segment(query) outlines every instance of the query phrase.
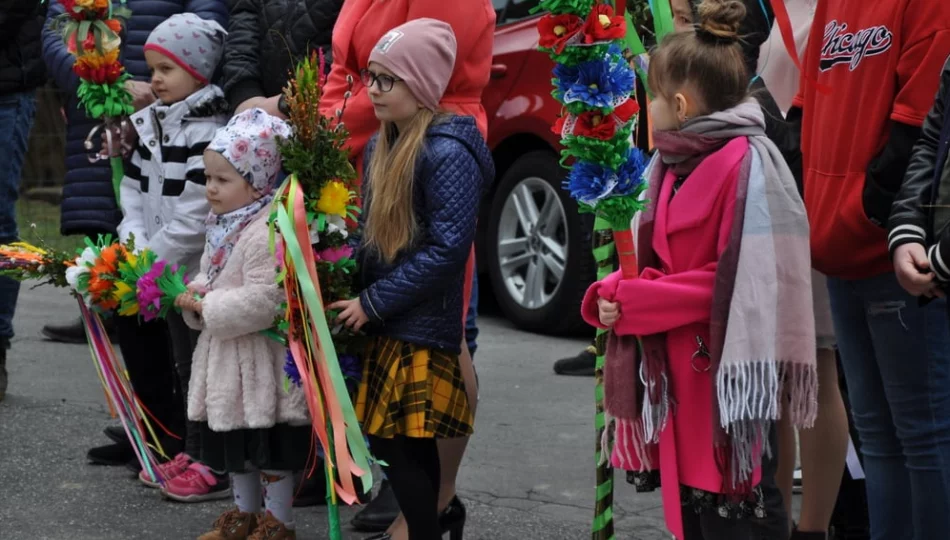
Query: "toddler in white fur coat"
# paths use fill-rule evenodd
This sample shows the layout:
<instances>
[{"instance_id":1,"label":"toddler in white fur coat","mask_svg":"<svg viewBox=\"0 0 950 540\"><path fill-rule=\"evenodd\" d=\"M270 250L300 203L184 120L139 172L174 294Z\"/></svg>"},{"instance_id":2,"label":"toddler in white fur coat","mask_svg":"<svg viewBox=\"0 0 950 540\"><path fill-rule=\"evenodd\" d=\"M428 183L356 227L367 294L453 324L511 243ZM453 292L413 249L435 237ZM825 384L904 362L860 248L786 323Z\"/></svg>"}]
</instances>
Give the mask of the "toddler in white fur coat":
<instances>
[{"instance_id":1,"label":"toddler in white fur coat","mask_svg":"<svg viewBox=\"0 0 950 540\"><path fill-rule=\"evenodd\" d=\"M285 295L276 283L275 261L269 252L267 219L281 165L277 140L290 135L289 125L259 109L252 109L234 117L227 126L219 130L205 152L206 191L212 210L208 220L207 238L199 274L190 286L193 292L181 295L175 303L183 308L187 325L202 331L194 355L188 395L188 419L201 423L201 461L217 473L230 472L236 508L225 512L215 523L213 531L201 536L200 540L244 538L295 539L292 505L294 487L292 471L304 469L310 448L310 422L302 391L293 385L285 392L282 383L286 348L259 333L271 326ZM260 516L262 495L267 512Z\"/></svg>"}]
</instances>

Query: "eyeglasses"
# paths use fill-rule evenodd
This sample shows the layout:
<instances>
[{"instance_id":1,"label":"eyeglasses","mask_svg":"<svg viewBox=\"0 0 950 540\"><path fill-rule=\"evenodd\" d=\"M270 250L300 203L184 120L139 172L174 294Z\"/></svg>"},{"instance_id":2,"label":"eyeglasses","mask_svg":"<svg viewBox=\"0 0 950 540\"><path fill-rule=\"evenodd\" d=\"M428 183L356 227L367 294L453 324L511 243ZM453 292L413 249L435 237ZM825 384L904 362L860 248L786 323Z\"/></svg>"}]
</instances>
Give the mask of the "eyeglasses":
<instances>
[{"instance_id":1,"label":"eyeglasses","mask_svg":"<svg viewBox=\"0 0 950 540\"><path fill-rule=\"evenodd\" d=\"M385 74L377 74L365 68L360 71L361 82L368 88L370 88L374 85L378 85L379 90L384 93L392 90L395 83L403 81L404 80Z\"/></svg>"}]
</instances>

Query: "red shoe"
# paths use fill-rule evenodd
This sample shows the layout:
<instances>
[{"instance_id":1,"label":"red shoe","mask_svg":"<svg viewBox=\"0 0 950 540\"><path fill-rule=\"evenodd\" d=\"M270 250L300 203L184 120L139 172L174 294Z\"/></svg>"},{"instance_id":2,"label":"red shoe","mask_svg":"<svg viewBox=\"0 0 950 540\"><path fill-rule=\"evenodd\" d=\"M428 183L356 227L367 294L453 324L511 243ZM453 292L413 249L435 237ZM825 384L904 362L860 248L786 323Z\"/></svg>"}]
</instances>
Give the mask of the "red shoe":
<instances>
[{"instance_id":1,"label":"red shoe","mask_svg":"<svg viewBox=\"0 0 950 540\"><path fill-rule=\"evenodd\" d=\"M193 462L190 457L183 453L179 453L171 460L157 466L157 473L161 480L167 483L170 480L182 474ZM144 469L139 474L139 480L148 487L157 488L161 487L159 481L150 479Z\"/></svg>"},{"instance_id":2,"label":"red shoe","mask_svg":"<svg viewBox=\"0 0 950 540\"><path fill-rule=\"evenodd\" d=\"M203 464L194 461L181 474L166 482L160 493L165 497L174 501L189 503L231 498L230 480L227 474L216 474Z\"/></svg>"}]
</instances>

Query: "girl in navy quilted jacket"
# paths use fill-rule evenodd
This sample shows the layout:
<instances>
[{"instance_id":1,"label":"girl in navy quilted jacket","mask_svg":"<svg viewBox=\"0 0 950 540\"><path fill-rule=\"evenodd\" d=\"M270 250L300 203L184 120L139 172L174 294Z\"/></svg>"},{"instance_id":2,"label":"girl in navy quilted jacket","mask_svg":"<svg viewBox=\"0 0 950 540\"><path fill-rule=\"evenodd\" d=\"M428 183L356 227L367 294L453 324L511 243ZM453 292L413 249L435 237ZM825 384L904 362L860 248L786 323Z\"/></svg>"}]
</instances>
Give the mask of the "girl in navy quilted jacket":
<instances>
[{"instance_id":1,"label":"girl in navy quilted jacket","mask_svg":"<svg viewBox=\"0 0 950 540\"><path fill-rule=\"evenodd\" d=\"M117 230L123 243L133 237L137 248L149 248L169 264L184 265L191 277L197 271L205 242L206 222L210 209L205 193L204 151L218 127L224 125L228 108L221 89L209 82L222 56L225 31L218 23L202 19L193 13L173 15L154 29L144 47L146 60L152 73L151 88L158 100L131 116L130 121L137 133L138 143L126 167L120 190L120 207L124 216ZM229 484L226 475L213 473L198 462L200 438L196 424L185 422L184 451L160 468L163 495L174 500L190 502L229 497ZM179 374L181 396L186 396L197 333L188 329L180 315L171 312L167 319L172 345L172 355ZM140 479L150 487L159 487L142 472Z\"/></svg>"},{"instance_id":2,"label":"girl in navy quilted jacket","mask_svg":"<svg viewBox=\"0 0 950 540\"><path fill-rule=\"evenodd\" d=\"M478 207L483 187L495 175L490 154L473 118L442 114L437 107L454 69L456 50L455 35L446 23L430 19L416 19L389 32L378 42L361 74L382 127L365 154L363 232L357 247L362 289L358 298L333 304L342 323L355 330L365 328L370 337L364 354L364 373L358 395L356 410L375 456L387 465L385 470L406 520L377 538L436 540L450 530L453 540L461 540L465 509L456 499L441 515L437 509L440 473L436 439L464 438L473 432L475 398L465 386L459 362L463 336L461 315L465 265L474 237Z\"/></svg>"}]
</instances>

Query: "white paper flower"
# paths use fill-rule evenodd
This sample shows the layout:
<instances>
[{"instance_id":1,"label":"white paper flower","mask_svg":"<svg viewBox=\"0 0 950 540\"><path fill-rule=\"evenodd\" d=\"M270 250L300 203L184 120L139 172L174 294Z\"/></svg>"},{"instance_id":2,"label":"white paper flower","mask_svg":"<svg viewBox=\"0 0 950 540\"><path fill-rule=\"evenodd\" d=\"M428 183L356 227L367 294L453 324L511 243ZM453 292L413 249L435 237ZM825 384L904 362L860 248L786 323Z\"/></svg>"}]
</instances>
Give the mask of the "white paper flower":
<instances>
[{"instance_id":1,"label":"white paper flower","mask_svg":"<svg viewBox=\"0 0 950 540\"><path fill-rule=\"evenodd\" d=\"M344 238L348 238L348 233L345 219L338 215L335 214L327 216L327 233L339 232Z\"/></svg>"},{"instance_id":2,"label":"white paper flower","mask_svg":"<svg viewBox=\"0 0 950 540\"><path fill-rule=\"evenodd\" d=\"M97 258L95 251L90 247L86 247L79 256L76 260L76 265L83 267L91 267L95 265Z\"/></svg>"},{"instance_id":3,"label":"white paper flower","mask_svg":"<svg viewBox=\"0 0 950 540\"><path fill-rule=\"evenodd\" d=\"M313 220L310 225L309 230L309 237L311 245L316 245L319 241L319 233L317 227L318 223L317 220Z\"/></svg>"},{"instance_id":4,"label":"white paper flower","mask_svg":"<svg viewBox=\"0 0 950 540\"><path fill-rule=\"evenodd\" d=\"M80 276L89 272L89 269L84 266L73 266L66 269L65 276L67 282L73 290L76 290Z\"/></svg>"}]
</instances>

